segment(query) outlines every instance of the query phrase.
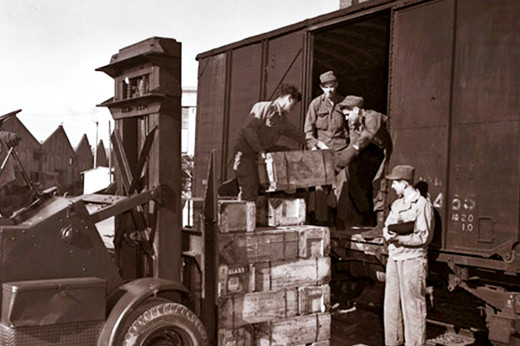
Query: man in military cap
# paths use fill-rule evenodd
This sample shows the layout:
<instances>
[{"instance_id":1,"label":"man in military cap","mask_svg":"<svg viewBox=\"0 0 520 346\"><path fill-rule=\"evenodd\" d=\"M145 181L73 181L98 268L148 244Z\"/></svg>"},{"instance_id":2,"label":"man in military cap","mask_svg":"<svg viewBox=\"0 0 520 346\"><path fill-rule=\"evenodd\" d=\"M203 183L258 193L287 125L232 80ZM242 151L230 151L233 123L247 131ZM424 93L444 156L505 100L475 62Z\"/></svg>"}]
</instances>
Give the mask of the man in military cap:
<instances>
[{"instance_id":1,"label":"man in military cap","mask_svg":"<svg viewBox=\"0 0 520 346\"><path fill-rule=\"evenodd\" d=\"M341 95L337 94L338 81L333 71L328 71L320 74L320 87L323 93L311 101L305 120L304 129L307 148L313 150L319 149L323 150L328 149L333 150L335 153L348 147L348 131L344 117L338 105L343 98ZM331 223L334 216L330 213L334 211L337 204L336 197L343 188L346 178L344 173L338 177L338 181L333 189L326 187L320 187L316 189L315 200L315 217L317 222L324 223L326 222ZM337 172L342 170L338 167Z\"/></svg>"},{"instance_id":2,"label":"man in military cap","mask_svg":"<svg viewBox=\"0 0 520 346\"><path fill-rule=\"evenodd\" d=\"M313 99L309 106L305 121L304 130L308 149L331 149L337 151L346 148L348 144L348 132L344 118L338 105L343 97L337 94L338 81L333 71L329 71L320 75L320 84L323 94Z\"/></svg>"},{"instance_id":3,"label":"man in military cap","mask_svg":"<svg viewBox=\"0 0 520 346\"><path fill-rule=\"evenodd\" d=\"M384 309L385 345L410 345L417 346L425 344L426 334L426 303L425 296L427 269L427 248L433 237L434 223L434 215L431 203L413 186L414 172L414 167L406 165L399 165L394 167L392 171L386 178L392 182L392 186L399 198L393 202L383 230L383 236L388 245L388 259L386 267Z\"/></svg>"},{"instance_id":4,"label":"man in military cap","mask_svg":"<svg viewBox=\"0 0 520 346\"><path fill-rule=\"evenodd\" d=\"M305 144L305 139L304 134L293 124L288 120L288 115L299 101L301 101L301 94L295 86L286 84L282 84L278 90L276 100L269 102L270 101L259 102L253 105L249 115L244 123L237 136L234 143L234 163L233 167L239 187L239 199L249 201L256 201L260 187L259 182L257 163L257 159L261 159L265 158L265 152L274 151L275 144L281 136L285 136L295 141L300 144Z\"/></svg>"},{"instance_id":5,"label":"man in military cap","mask_svg":"<svg viewBox=\"0 0 520 346\"><path fill-rule=\"evenodd\" d=\"M364 109L364 100L361 96L349 95L338 104L345 118L349 134L349 146L336 154L336 166L341 167L349 166L349 193L353 200L355 207L362 217L364 225L371 225L372 209L376 212L379 227L366 237L372 234L382 235L383 213L384 206L383 195L384 186L382 186L384 166L390 156L392 148L391 139L386 127L386 115L372 110ZM341 211L340 215L345 212Z\"/></svg>"}]
</instances>

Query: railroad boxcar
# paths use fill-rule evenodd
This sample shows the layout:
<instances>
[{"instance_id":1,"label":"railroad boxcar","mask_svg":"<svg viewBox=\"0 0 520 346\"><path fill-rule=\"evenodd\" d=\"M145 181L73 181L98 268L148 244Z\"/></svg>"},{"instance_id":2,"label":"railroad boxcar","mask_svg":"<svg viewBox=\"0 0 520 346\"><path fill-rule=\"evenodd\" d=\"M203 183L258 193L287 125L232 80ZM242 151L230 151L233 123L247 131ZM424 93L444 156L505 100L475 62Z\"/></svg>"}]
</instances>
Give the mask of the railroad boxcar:
<instances>
[{"instance_id":1,"label":"railroad boxcar","mask_svg":"<svg viewBox=\"0 0 520 346\"><path fill-rule=\"evenodd\" d=\"M363 95L366 107L387 114L394 148L388 165L410 164L416 167L416 177L428 184L428 193L438 213L437 231L431 254L433 263L446 269L446 281L449 288L462 287L480 299L485 307L490 340L496 344L511 345L520 343L520 260L517 255L520 232L520 38L520 2L513 0L447 0L407 1L374 0L364 2L199 54L199 70L194 185L194 195L203 196L209 151L217 149L217 179L224 181L232 177L232 145L234 137L255 102L271 99L282 82L297 85L303 93L303 101L288 117L302 128L308 105L319 93L319 73L334 69L339 81L341 94ZM387 198L388 206L393 198Z\"/></svg>"}]
</instances>

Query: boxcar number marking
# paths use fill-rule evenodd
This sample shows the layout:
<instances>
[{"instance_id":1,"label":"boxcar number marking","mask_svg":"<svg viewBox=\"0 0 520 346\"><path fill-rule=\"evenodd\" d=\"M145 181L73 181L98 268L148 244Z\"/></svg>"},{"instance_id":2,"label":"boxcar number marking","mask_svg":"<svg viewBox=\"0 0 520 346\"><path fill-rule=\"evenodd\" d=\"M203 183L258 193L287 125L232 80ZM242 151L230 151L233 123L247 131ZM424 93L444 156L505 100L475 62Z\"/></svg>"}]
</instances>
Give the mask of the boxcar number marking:
<instances>
[{"instance_id":1,"label":"boxcar number marking","mask_svg":"<svg viewBox=\"0 0 520 346\"><path fill-rule=\"evenodd\" d=\"M455 223L460 222L460 228L462 232L472 232L474 229L474 215L472 212L476 206L476 201L471 198L462 198L456 195L452 200L452 214L451 221ZM459 214L462 209L463 212Z\"/></svg>"}]
</instances>

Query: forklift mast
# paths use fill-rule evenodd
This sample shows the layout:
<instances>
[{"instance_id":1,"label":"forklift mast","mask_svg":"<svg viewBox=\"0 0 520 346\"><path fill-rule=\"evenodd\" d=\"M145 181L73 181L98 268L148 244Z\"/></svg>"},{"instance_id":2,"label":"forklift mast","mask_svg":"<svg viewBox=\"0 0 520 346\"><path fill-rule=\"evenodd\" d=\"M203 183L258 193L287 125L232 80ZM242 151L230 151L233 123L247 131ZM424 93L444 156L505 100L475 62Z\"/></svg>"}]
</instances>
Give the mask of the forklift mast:
<instances>
[{"instance_id":1,"label":"forklift mast","mask_svg":"<svg viewBox=\"0 0 520 346\"><path fill-rule=\"evenodd\" d=\"M117 187L117 194L129 196L143 190L150 190L159 185L163 188L163 202L160 208L154 201L143 207L117 217L115 239L116 255L123 279L132 279L145 276L158 277L178 282L181 280L181 234L182 218L181 193L181 43L169 38L153 37L121 49L112 56L109 64L98 69L115 79L115 96L99 105L108 107L115 121L115 130L111 137L115 156L116 168L115 182ZM131 238L141 239L143 247L125 246L125 240L130 235L138 235Z\"/></svg>"}]
</instances>

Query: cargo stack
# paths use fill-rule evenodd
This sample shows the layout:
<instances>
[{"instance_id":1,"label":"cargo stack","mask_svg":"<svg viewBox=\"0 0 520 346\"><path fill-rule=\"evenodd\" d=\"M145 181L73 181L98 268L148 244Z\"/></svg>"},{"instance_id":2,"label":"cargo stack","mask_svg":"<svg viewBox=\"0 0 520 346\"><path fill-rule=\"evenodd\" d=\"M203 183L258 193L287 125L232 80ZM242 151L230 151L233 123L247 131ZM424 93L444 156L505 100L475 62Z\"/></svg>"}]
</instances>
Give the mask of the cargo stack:
<instances>
[{"instance_id":1,"label":"cargo stack","mask_svg":"<svg viewBox=\"0 0 520 346\"><path fill-rule=\"evenodd\" d=\"M330 245L330 233L328 227L304 225L306 212L304 198L273 198L263 195L255 202L224 200L218 201L218 220L219 230L218 249L219 253L218 276L218 337L220 346L240 345L245 346L304 345L329 346L331 317L329 312L330 300L329 282L331 273L329 253ZM274 171L279 170L281 165L274 164ZM277 182L275 177L270 186L276 186ZM278 160L284 162L287 173L287 160ZM295 152L302 158L301 152ZM310 181L307 174L306 183Z\"/></svg>"}]
</instances>

